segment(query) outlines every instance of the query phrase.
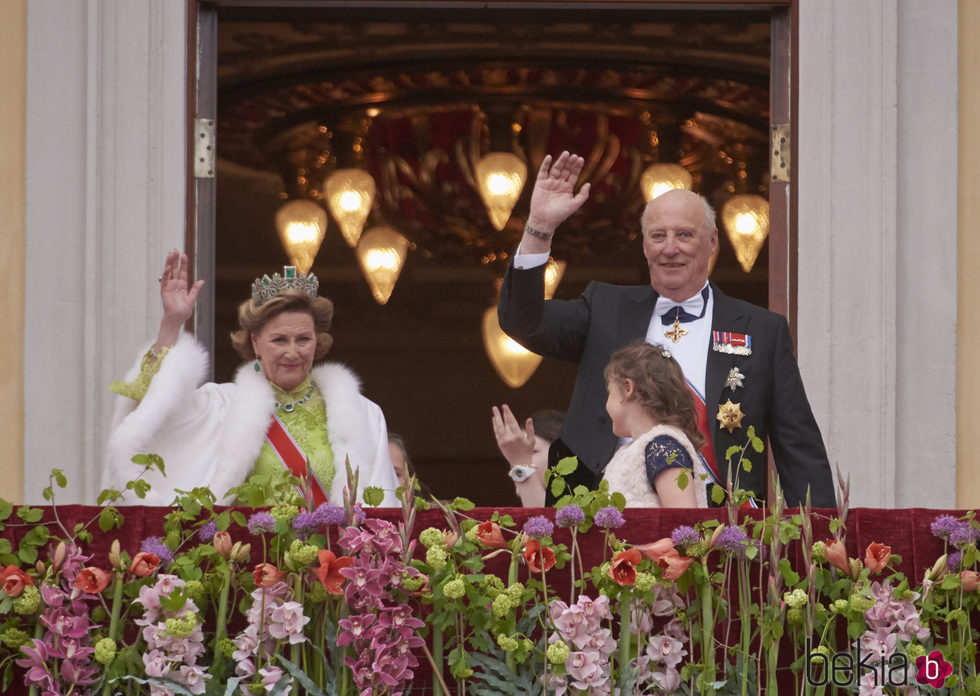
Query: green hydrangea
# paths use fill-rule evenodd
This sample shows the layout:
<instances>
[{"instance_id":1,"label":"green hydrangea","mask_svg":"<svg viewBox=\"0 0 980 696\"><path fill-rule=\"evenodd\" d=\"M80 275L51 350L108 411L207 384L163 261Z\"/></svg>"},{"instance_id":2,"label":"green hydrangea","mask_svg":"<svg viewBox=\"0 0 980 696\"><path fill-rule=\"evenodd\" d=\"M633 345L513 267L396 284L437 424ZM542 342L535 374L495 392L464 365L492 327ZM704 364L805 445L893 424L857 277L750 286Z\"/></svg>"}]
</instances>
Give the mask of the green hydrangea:
<instances>
[{"instance_id":1,"label":"green hydrangea","mask_svg":"<svg viewBox=\"0 0 980 696\"><path fill-rule=\"evenodd\" d=\"M814 543L811 549L811 555L813 562L822 563L826 561L825 552L825 542L819 541Z\"/></svg>"},{"instance_id":2,"label":"green hydrangea","mask_svg":"<svg viewBox=\"0 0 980 696\"><path fill-rule=\"evenodd\" d=\"M218 650L221 655L226 658L231 658L233 654L237 649L237 647L232 639L224 636L220 641L218 646Z\"/></svg>"},{"instance_id":3,"label":"green hydrangea","mask_svg":"<svg viewBox=\"0 0 980 696\"><path fill-rule=\"evenodd\" d=\"M311 565L317 560L318 550L316 546L305 544L298 539L294 539L290 546L289 555L297 569Z\"/></svg>"},{"instance_id":4,"label":"green hydrangea","mask_svg":"<svg viewBox=\"0 0 980 696\"><path fill-rule=\"evenodd\" d=\"M115 641L107 637L98 641L95 646L94 655L95 660L101 664L108 665L114 659L117 648Z\"/></svg>"},{"instance_id":5,"label":"green hydrangea","mask_svg":"<svg viewBox=\"0 0 980 696\"><path fill-rule=\"evenodd\" d=\"M790 592L784 593L783 600L791 609L798 609L804 606L808 603L808 596L806 592L800 588L797 588Z\"/></svg>"},{"instance_id":6,"label":"green hydrangea","mask_svg":"<svg viewBox=\"0 0 980 696\"><path fill-rule=\"evenodd\" d=\"M790 608L787 612L787 620L790 625L799 626L803 624L804 614L803 609L799 608Z\"/></svg>"},{"instance_id":7,"label":"green hydrangea","mask_svg":"<svg viewBox=\"0 0 980 696\"><path fill-rule=\"evenodd\" d=\"M469 541L473 543L477 542L478 525L472 525L466 529L464 533L464 537Z\"/></svg>"},{"instance_id":8,"label":"green hydrangea","mask_svg":"<svg viewBox=\"0 0 980 696\"><path fill-rule=\"evenodd\" d=\"M205 597L204 585L199 580L190 580L185 583L184 592L185 596L189 597L193 601L199 606L202 604Z\"/></svg>"},{"instance_id":9,"label":"green hydrangea","mask_svg":"<svg viewBox=\"0 0 980 696\"><path fill-rule=\"evenodd\" d=\"M272 507L269 511L269 513L275 520L291 520L298 514L299 510L296 505L280 505Z\"/></svg>"},{"instance_id":10,"label":"green hydrangea","mask_svg":"<svg viewBox=\"0 0 980 696\"><path fill-rule=\"evenodd\" d=\"M604 578L608 577L610 569L612 564L609 561L602 563L599 569L600 576Z\"/></svg>"},{"instance_id":11,"label":"green hydrangea","mask_svg":"<svg viewBox=\"0 0 980 696\"><path fill-rule=\"evenodd\" d=\"M503 633L497 634L497 642L500 647L507 652L515 652L519 647L519 642L515 637L509 636Z\"/></svg>"},{"instance_id":12,"label":"green hydrangea","mask_svg":"<svg viewBox=\"0 0 980 696\"><path fill-rule=\"evenodd\" d=\"M905 654L912 663L919 657L926 655L926 650L924 646L913 643L905 646Z\"/></svg>"},{"instance_id":13,"label":"green hydrangea","mask_svg":"<svg viewBox=\"0 0 980 696\"><path fill-rule=\"evenodd\" d=\"M522 583L516 582L505 589L511 601L514 606L520 605L523 601L523 597L525 589L524 585Z\"/></svg>"},{"instance_id":14,"label":"green hydrangea","mask_svg":"<svg viewBox=\"0 0 980 696\"><path fill-rule=\"evenodd\" d=\"M310 588L304 596L304 601L308 601L315 604L319 604L325 602L329 595L324 587L321 583L317 582L312 584Z\"/></svg>"},{"instance_id":15,"label":"green hydrangea","mask_svg":"<svg viewBox=\"0 0 980 696\"><path fill-rule=\"evenodd\" d=\"M446 567L448 554L444 546L433 546L428 548L426 555L426 563L436 571L441 570Z\"/></svg>"},{"instance_id":16,"label":"green hydrangea","mask_svg":"<svg viewBox=\"0 0 980 696\"><path fill-rule=\"evenodd\" d=\"M401 584L404 589L410 592L416 591L422 588L425 582L424 576L416 574L410 574L406 572L402 574L401 580Z\"/></svg>"},{"instance_id":17,"label":"green hydrangea","mask_svg":"<svg viewBox=\"0 0 980 696\"><path fill-rule=\"evenodd\" d=\"M258 682L254 682L248 685L248 691L255 696L262 696L266 693L266 689L264 684L260 681Z\"/></svg>"},{"instance_id":18,"label":"green hydrangea","mask_svg":"<svg viewBox=\"0 0 980 696\"><path fill-rule=\"evenodd\" d=\"M31 643L31 638L28 633L19 629L13 627L9 627L0 634L0 641L6 646L15 650L20 647Z\"/></svg>"},{"instance_id":19,"label":"green hydrangea","mask_svg":"<svg viewBox=\"0 0 980 696\"><path fill-rule=\"evenodd\" d=\"M421 532L418 538L420 543L427 548L430 548L434 546L445 545L445 535L441 530L431 527L430 527Z\"/></svg>"},{"instance_id":20,"label":"green hydrangea","mask_svg":"<svg viewBox=\"0 0 980 696\"><path fill-rule=\"evenodd\" d=\"M492 599L495 599L505 588L503 581L498 576L491 574L486 574L480 584L481 589L486 595Z\"/></svg>"},{"instance_id":21,"label":"green hydrangea","mask_svg":"<svg viewBox=\"0 0 980 696\"><path fill-rule=\"evenodd\" d=\"M459 599L465 595L465 582L462 578L458 576L444 584L443 591L444 596L450 599Z\"/></svg>"},{"instance_id":22,"label":"green hydrangea","mask_svg":"<svg viewBox=\"0 0 980 696\"><path fill-rule=\"evenodd\" d=\"M35 613L40 608L41 600L41 596L39 591L36 587L26 584L20 597L13 602L13 608L16 613L22 615L27 615Z\"/></svg>"},{"instance_id":23,"label":"green hydrangea","mask_svg":"<svg viewBox=\"0 0 980 696\"><path fill-rule=\"evenodd\" d=\"M506 617L514 606L514 604L507 593L502 592L495 597L492 604L492 613L498 619Z\"/></svg>"},{"instance_id":24,"label":"green hydrangea","mask_svg":"<svg viewBox=\"0 0 980 696\"><path fill-rule=\"evenodd\" d=\"M167 618L165 624L165 629L168 634L176 638L184 638L190 635L194 630L197 625L197 616L193 614L189 614L183 618Z\"/></svg>"},{"instance_id":25,"label":"green hydrangea","mask_svg":"<svg viewBox=\"0 0 980 696\"><path fill-rule=\"evenodd\" d=\"M638 592L646 592L652 589L656 583L656 578L653 574L645 572L638 572L636 578L634 586Z\"/></svg>"},{"instance_id":26,"label":"green hydrangea","mask_svg":"<svg viewBox=\"0 0 980 696\"><path fill-rule=\"evenodd\" d=\"M830 654L829 648L825 645L822 644L815 647L811 650L811 653L823 656L825 658L829 658Z\"/></svg>"},{"instance_id":27,"label":"green hydrangea","mask_svg":"<svg viewBox=\"0 0 980 696\"><path fill-rule=\"evenodd\" d=\"M850 605L847 599L839 599L835 600L831 606L831 612L838 614L842 613L846 611Z\"/></svg>"},{"instance_id":28,"label":"green hydrangea","mask_svg":"<svg viewBox=\"0 0 980 696\"><path fill-rule=\"evenodd\" d=\"M570 654L570 648L564 641L559 640L549 645L546 652L549 663L556 665L564 665Z\"/></svg>"},{"instance_id":29,"label":"green hydrangea","mask_svg":"<svg viewBox=\"0 0 980 696\"><path fill-rule=\"evenodd\" d=\"M870 597L865 597L859 594L852 594L850 597L849 604L852 610L863 613L871 608L875 605L875 599Z\"/></svg>"}]
</instances>

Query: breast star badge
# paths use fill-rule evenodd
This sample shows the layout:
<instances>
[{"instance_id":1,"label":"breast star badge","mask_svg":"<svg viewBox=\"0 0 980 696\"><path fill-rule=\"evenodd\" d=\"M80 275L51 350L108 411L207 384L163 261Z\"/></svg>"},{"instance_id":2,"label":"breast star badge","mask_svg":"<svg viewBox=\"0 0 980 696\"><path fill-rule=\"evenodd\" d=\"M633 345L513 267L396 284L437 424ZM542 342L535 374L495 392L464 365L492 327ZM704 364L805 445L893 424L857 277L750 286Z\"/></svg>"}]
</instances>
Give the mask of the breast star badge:
<instances>
[{"instance_id":1,"label":"breast star badge","mask_svg":"<svg viewBox=\"0 0 980 696\"><path fill-rule=\"evenodd\" d=\"M743 381L745 376L737 367L733 367L730 371L725 382L726 387L734 391L737 388L743 387Z\"/></svg>"},{"instance_id":2,"label":"breast star badge","mask_svg":"<svg viewBox=\"0 0 980 696\"><path fill-rule=\"evenodd\" d=\"M720 403L717 416L720 426L726 429L731 433L737 428L741 427L741 421L745 414L740 410L740 403L732 403L730 399L723 404Z\"/></svg>"}]
</instances>

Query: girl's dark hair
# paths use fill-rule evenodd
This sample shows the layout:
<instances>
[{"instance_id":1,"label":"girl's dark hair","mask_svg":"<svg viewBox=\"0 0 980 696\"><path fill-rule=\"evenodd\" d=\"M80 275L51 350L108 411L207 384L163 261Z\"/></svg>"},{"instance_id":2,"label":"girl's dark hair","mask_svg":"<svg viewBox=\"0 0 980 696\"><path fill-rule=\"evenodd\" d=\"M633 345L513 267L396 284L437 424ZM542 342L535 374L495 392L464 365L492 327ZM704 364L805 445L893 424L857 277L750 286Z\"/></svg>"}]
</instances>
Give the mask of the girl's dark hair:
<instances>
[{"instance_id":1,"label":"girl's dark hair","mask_svg":"<svg viewBox=\"0 0 980 696\"><path fill-rule=\"evenodd\" d=\"M332 323L333 305L331 301L322 297L312 297L303 291L287 290L258 306L250 299L240 304L238 313L239 329L231 333L231 338L234 349L246 360L256 359L250 336L260 332L263 326L271 319L285 312L295 311L309 313L313 319L317 343L315 359L319 360L325 356L332 344L332 337L328 332Z\"/></svg>"},{"instance_id":2,"label":"girl's dark hair","mask_svg":"<svg viewBox=\"0 0 980 696\"><path fill-rule=\"evenodd\" d=\"M704 445L705 439L698 428L694 397L687 385L680 367L664 346L648 344L644 341L639 341L615 352L605 370L604 375L607 385L613 382L622 383L629 378L635 386L635 397L648 412L663 423L682 429L697 451Z\"/></svg>"}]
</instances>

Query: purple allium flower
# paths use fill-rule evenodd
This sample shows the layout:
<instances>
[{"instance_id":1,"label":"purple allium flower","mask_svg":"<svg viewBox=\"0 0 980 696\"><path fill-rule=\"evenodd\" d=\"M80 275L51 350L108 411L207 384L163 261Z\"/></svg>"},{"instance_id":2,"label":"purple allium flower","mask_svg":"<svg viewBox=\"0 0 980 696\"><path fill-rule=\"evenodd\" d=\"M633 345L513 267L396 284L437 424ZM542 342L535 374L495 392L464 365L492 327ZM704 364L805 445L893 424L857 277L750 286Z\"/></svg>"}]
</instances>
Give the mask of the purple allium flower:
<instances>
[{"instance_id":1,"label":"purple allium flower","mask_svg":"<svg viewBox=\"0 0 980 696\"><path fill-rule=\"evenodd\" d=\"M676 528L672 531L671 539L676 546L685 548L701 542L701 535L691 526L684 525Z\"/></svg>"},{"instance_id":2,"label":"purple allium flower","mask_svg":"<svg viewBox=\"0 0 980 696\"><path fill-rule=\"evenodd\" d=\"M199 540L204 543L210 543L212 540L217 530L216 523L214 520L210 520L198 529Z\"/></svg>"},{"instance_id":3,"label":"purple allium flower","mask_svg":"<svg viewBox=\"0 0 980 696\"><path fill-rule=\"evenodd\" d=\"M270 533L274 531L276 523L272 515L267 512L257 512L250 517L247 524L248 529L250 533L255 534Z\"/></svg>"},{"instance_id":4,"label":"purple allium flower","mask_svg":"<svg viewBox=\"0 0 980 696\"><path fill-rule=\"evenodd\" d=\"M315 533L319 526L315 513L304 511L297 514L292 521L291 525L293 529L303 535L309 535Z\"/></svg>"},{"instance_id":5,"label":"purple allium flower","mask_svg":"<svg viewBox=\"0 0 980 696\"><path fill-rule=\"evenodd\" d=\"M585 521L585 514L580 506L574 504L570 504L563 507L556 512L555 523L560 527L575 527L581 524Z\"/></svg>"},{"instance_id":6,"label":"purple allium flower","mask_svg":"<svg viewBox=\"0 0 980 696\"><path fill-rule=\"evenodd\" d=\"M932 533L936 536L942 539L948 539L952 533L961 527L965 523L950 515L941 515L932 522L930 528Z\"/></svg>"},{"instance_id":7,"label":"purple allium flower","mask_svg":"<svg viewBox=\"0 0 980 696\"><path fill-rule=\"evenodd\" d=\"M949 537L949 542L957 547L961 547L966 544L973 543L977 540L977 534L975 529L966 522L962 522L961 526L952 532Z\"/></svg>"},{"instance_id":8,"label":"purple allium flower","mask_svg":"<svg viewBox=\"0 0 980 696\"><path fill-rule=\"evenodd\" d=\"M346 514L343 507L327 502L320 505L314 511L318 524L326 526L331 525L346 525Z\"/></svg>"},{"instance_id":9,"label":"purple allium flower","mask_svg":"<svg viewBox=\"0 0 980 696\"><path fill-rule=\"evenodd\" d=\"M144 539L140 547L140 551L156 554L159 558L161 567L166 567L173 561L173 553L170 549L164 542L162 538L157 536L152 536Z\"/></svg>"},{"instance_id":10,"label":"purple allium flower","mask_svg":"<svg viewBox=\"0 0 980 696\"><path fill-rule=\"evenodd\" d=\"M539 515L529 518L525 523L523 530L529 537L536 538L540 538L550 536L553 532L554 527L553 523L544 516Z\"/></svg>"},{"instance_id":11,"label":"purple allium flower","mask_svg":"<svg viewBox=\"0 0 980 696\"><path fill-rule=\"evenodd\" d=\"M962 559L962 554L957 551L948 555L947 560L947 567L949 572L959 572Z\"/></svg>"},{"instance_id":12,"label":"purple allium flower","mask_svg":"<svg viewBox=\"0 0 980 696\"><path fill-rule=\"evenodd\" d=\"M597 511L594 518L594 523L601 528L608 529L617 528L625 524L625 520L621 512L615 506L606 506Z\"/></svg>"},{"instance_id":13,"label":"purple allium flower","mask_svg":"<svg viewBox=\"0 0 980 696\"><path fill-rule=\"evenodd\" d=\"M748 538L747 534L742 528L735 526L726 526L720 533L715 541L715 547L724 551L728 552L741 554L745 552L745 542Z\"/></svg>"}]
</instances>

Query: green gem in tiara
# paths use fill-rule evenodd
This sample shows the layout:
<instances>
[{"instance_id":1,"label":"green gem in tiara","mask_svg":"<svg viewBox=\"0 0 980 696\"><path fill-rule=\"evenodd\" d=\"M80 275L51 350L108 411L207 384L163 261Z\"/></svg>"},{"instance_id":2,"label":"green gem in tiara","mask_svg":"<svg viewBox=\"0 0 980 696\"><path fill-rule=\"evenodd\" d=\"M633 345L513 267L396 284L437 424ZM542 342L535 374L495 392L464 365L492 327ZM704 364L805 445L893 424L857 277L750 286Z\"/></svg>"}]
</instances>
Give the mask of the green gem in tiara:
<instances>
[{"instance_id":1,"label":"green gem in tiara","mask_svg":"<svg viewBox=\"0 0 980 696\"><path fill-rule=\"evenodd\" d=\"M252 283L252 299L256 306L260 306L282 292L290 290L302 291L312 297L317 297L319 281L314 274L297 273L295 266L284 266L283 275L276 273L271 277L264 275Z\"/></svg>"}]
</instances>

